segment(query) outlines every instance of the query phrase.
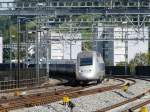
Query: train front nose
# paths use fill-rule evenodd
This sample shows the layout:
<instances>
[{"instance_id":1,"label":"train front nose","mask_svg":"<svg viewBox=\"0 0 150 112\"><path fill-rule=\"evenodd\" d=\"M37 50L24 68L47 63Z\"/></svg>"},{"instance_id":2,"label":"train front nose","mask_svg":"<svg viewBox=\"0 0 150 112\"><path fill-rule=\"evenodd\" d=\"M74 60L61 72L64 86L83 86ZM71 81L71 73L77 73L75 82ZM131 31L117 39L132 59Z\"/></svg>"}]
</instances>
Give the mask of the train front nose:
<instances>
[{"instance_id":1,"label":"train front nose","mask_svg":"<svg viewBox=\"0 0 150 112\"><path fill-rule=\"evenodd\" d=\"M89 69L83 69L79 70L79 72L77 78L80 80L89 80L93 79L93 71L90 67Z\"/></svg>"}]
</instances>

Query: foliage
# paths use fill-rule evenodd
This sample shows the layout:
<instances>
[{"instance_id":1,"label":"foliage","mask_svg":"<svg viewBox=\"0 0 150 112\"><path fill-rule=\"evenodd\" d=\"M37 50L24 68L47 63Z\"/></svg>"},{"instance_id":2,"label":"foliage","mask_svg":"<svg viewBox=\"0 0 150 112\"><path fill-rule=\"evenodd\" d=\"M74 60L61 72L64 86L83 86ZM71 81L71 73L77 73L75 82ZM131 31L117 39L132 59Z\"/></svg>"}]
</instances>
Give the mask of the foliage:
<instances>
[{"instance_id":1,"label":"foliage","mask_svg":"<svg viewBox=\"0 0 150 112\"><path fill-rule=\"evenodd\" d=\"M117 66L125 66L125 62L121 62L117 63L116 67Z\"/></svg>"},{"instance_id":2,"label":"foliage","mask_svg":"<svg viewBox=\"0 0 150 112\"><path fill-rule=\"evenodd\" d=\"M8 20L9 22L9 17L8 16L4 17L6 16L0 16L0 30L2 34L4 43L10 42L9 41L9 30L8 32L9 27L9 23Z\"/></svg>"},{"instance_id":3,"label":"foliage","mask_svg":"<svg viewBox=\"0 0 150 112\"><path fill-rule=\"evenodd\" d=\"M140 53L136 54L135 58L130 61L130 64L136 66L147 66L148 64L148 54L144 53Z\"/></svg>"},{"instance_id":4,"label":"foliage","mask_svg":"<svg viewBox=\"0 0 150 112\"><path fill-rule=\"evenodd\" d=\"M11 37L13 42L16 42L17 40L17 20L16 16L10 16L12 17L6 16L0 16L0 30L2 34L3 39L3 43L5 44L9 44L10 40L10 36ZM36 25L35 21L30 21L32 22L27 22L27 23L25 27L25 23L21 23L21 29L24 30L25 30L25 28L27 25L27 29L31 30L35 30L34 29ZM5 62L9 60L10 58L10 49L6 48L8 49L4 48L3 51L3 58ZM16 57L12 52L13 58ZM22 53L24 55L22 52L21 55L22 57Z\"/></svg>"},{"instance_id":5,"label":"foliage","mask_svg":"<svg viewBox=\"0 0 150 112\"><path fill-rule=\"evenodd\" d=\"M139 53L135 55L137 56L133 57L135 58L131 60L129 64L131 72L132 73L134 74L135 72L135 67L138 66L146 66L150 65L150 52L148 53Z\"/></svg>"},{"instance_id":6,"label":"foliage","mask_svg":"<svg viewBox=\"0 0 150 112\"><path fill-rule=\"evenodd\" d=\"M92 42L83 42L82 45L83 49L82 47L82 50L87 51L92 49Z\"/></svg>"},{"instance_id":7,"label":"foliage","mask_svg":"<svg viewBox=\"0 0 150 112\"><path fill-rule=\"evenodd\" d=\"M3 51L3 60L5 61L10 59L10 49L4 48Z\"/></svg>"}]
</instances>

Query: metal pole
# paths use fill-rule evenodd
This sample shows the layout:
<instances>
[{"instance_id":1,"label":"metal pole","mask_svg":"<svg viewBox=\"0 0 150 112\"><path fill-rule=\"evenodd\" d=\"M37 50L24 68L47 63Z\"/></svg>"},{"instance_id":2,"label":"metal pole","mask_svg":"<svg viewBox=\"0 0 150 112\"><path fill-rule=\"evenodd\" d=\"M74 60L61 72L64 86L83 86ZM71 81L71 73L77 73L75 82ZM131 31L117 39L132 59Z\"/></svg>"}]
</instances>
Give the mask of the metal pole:
<instances>
[{"instance_id":1,"label":"metal pole","mask_svg":"<svg viewBox=\"0 0 150 112\"><path fill-rule=\"evenodd\" d=\"M47 59L46 57L47 61L46 59L47 69L47 79L49 76L49 41L47 39Z\"/></svg>"},{"instance_id":2,"label":"metal pole","mask_svg":"<svg viewBox=\"0 0 150 112\"><path fill-rule=\"evenodd\" d=\"M11 19L9 15L9 38L10 50L10 70L12 70L12 61L11 63L12 55L12 41L10 28L11 23L10 22Z\"/></svg>"},{"instance_id":3,"label":"metal pole","mask_svg":"<svg viewBox=\"0 0 150 112\"><path fill-rule=\"evenodd\" d=\"M72 42L70 40L70 61L72 58L72 44L71 46ZM72 24L70 24L70 35L72 35ZM70 36L70 38L71 38L71 37ZM63 53L64 55L64 52Z\"/></svg>"},{"instance_id":4,"label":"metal pole","mask_svg":"<svg viewBox=\"0 0 150 112\"><path fill-rule=\"evenodd\" d=\"M20 73L20 19L21 18L17 17L18 30L18 34L17 37L18 35L17 42L18 44L17 45L18 49L17 47L18 51L18 55L17 56L18 60L17 73L17 86L19 89L19 84L20 80L19 82L20 78L19 80L20 75L19 77Z\"/></svg>"},{"instance_id":5,"label":"metal pole","mask_svg":"<svg viewBox=\"0 0 150 112\"><path fill-rule=\"evenodd\" d=\"M28 63L28 35L27 22L25 23L25 27L26 33L25 31L26 36L25 37L26 49L26 59L25 59ZM28 65L26 65L26 68L28 68Z\"/></svg>"},{"instance_id":6,"label":"metal pole","mask_svg":"<svg viewBox=\"0 0 150 112\"><path fill-rule=\"evenodd\" d=\"M95 37L94 36L96 35L92 35L92 47L93 51L95 51L95 47L94 43ZM94 32L93 29L94 25L93 27L93 22L92 25L92 34Z\"/></svg>"},{"instance_id":7,"label":"metal pole","mask_svg":"<svg viewBox=\"0 0 150 112\"><path fill-rule=\"evenodd\" d=\"M72 58L72 41L70 41L70 61Z\"/></svg>"},{"instance_id":8,"label":"metal pole","mask_svg":"<svg viewBox=\"0 0 150 112\"><path fill-rule=\"evenodd\" d=\"M37 84L39 84L39 47L38 40L39 42L38 29L39 29L38 25L39 21L38 22L38 17L36 17L37 26L36 29L36 39L35 43L36 47L36 72Z\"/></svg>"},{"instance_id":9,"label":"metal pole","mask_svg":"<svg viewBox=\"0 0 150 112\"><path fill-rule=\"evenodd\" d=\"M128 42L127 37L128 39L127 35L128 37L128 27L126 22L126 26L125 37L126 41L125 39L125 75L129 75L127 73L128 59Z\"/></svg>"},{"instance_id":10,"label":"metal pole","mask_svg":"<svg viewBox=\"0 0 150 112\"><path fill-rule=\"evenodd\" d=\"M52 39L51 41L52 37L51 30L50 31L50 36L49 49L50 51L49 52L50 54L49 55L51 61L51 51Z\"/></svg>"}]
</instances>

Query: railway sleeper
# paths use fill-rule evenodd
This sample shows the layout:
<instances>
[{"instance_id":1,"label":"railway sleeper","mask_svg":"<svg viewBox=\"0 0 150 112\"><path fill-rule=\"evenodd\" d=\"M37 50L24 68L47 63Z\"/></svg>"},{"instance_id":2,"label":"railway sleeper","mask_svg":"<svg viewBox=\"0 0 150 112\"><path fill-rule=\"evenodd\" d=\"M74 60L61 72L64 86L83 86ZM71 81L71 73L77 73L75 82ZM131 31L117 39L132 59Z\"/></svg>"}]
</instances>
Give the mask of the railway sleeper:
<instances>
[{"instance_id":1,"label":"railway sleeper","mask_svg":"<svg viewBox=\"0 0 150 112\"><path fill-rule=\"evenodd\" d=\"M0 107L0 112L8 112L8 110L1 106Z\"/></svg>"}]
</instances>

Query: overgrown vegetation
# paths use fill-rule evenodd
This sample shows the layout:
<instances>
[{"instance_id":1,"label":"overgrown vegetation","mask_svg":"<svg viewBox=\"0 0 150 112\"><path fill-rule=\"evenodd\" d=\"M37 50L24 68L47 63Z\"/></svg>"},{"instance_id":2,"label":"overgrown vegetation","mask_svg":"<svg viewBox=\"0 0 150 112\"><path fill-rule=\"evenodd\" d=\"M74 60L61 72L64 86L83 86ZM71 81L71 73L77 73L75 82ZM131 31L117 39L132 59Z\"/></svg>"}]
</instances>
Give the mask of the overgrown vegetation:
<instances>
[{"instance_id":1,"label":"overgrown vegetation","mask_svg":"<svg viewBox=\"0 0 150 112\"><path fill-rule=\"evenodd\" d=\"M129 64L126 65L130 67L130 69L131 73L134 74L135 74L135 67L138 66L150 66L150 52L148 53L137 53L134 58L135 59L132 59L129 63ZM121 62L116 65L118 66L125 66L125 62Z\"/></svg>"},{"instance_id":2,"label":"overgrown vegetation","mask_svg":"<svg viewBox=\"0 0 150 112\"><path fill-rule=\"evenodd\" d=\"M150 52L148 53L140 53L136 54L135 58L131 60L129 64L131 72L133 75L135 72L135 67L138 66L150 66Z\"/></svg>"}]
</instances>

